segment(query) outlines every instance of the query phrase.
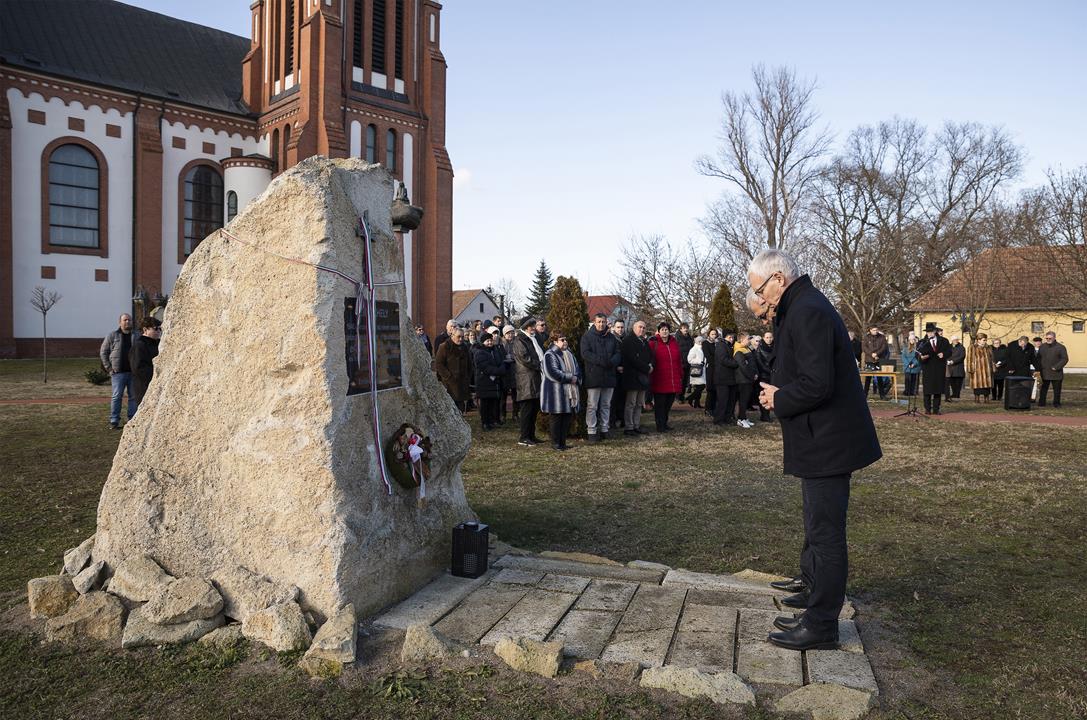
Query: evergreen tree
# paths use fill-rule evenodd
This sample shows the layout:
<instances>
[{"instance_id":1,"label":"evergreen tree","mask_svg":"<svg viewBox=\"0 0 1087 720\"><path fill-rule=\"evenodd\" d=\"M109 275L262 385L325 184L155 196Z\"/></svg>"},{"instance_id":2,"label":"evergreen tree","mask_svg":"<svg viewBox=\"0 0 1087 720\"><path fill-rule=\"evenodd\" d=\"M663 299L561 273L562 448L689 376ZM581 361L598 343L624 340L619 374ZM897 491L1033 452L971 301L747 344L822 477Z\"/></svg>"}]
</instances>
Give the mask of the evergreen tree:
<instances>
[{"instance_id":1,"label":"evergreen tree","mask_svg":"<svg viewBox=\"0 0 1087 720\"><path fill-rule=\"evenodd\" d=\"M534 317L541 318L548 314L550 303L550 297L554 288L554 279L545 261L541 260L540 264L535 274L526 309L527 314Z\"/></svg>"},{"instance_id":2,"label":"evergreen tree","mask_svg":"<svg viewBox=\"0 0 1087 720\"><path fill-rule=\"evenodd\" d=\"M725 331L736 330L735 309L728 284L722 283L714 296L711 306L709 323L711 328L720 328Z\"/></svg>"}]
</instances>

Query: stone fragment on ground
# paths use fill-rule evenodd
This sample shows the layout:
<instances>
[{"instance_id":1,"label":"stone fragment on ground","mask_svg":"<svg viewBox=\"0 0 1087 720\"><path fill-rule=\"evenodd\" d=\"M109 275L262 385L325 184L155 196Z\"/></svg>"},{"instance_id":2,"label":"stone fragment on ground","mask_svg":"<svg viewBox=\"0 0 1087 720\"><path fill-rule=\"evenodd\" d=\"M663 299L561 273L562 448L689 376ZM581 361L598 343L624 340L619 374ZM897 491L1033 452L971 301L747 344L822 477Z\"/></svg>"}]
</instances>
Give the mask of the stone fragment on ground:
<instances>
[{"instance_id":1,"label":"stone fragment on ground","mask_svg":"<svg viewBox=\"0 0 1087 720\"><path fill-rule=\"evenodd\" d=\"M418 623L408 627L405 636L400 655L401 662L407 664L423 664L433 660L443 660L459 655L466 647L446 637L426 623Z\"/></svg>"},{"instance_id":2,"label":"stone fragment on ground","mask_svg":"<svg viewBox=\"0 0 1087 720\"><path fill-rule=\"evenodd\" d=\"M121 562L116 568L108 586L109 592L131 603L140 603L148 601L174 579L147 555L134 555Z\"/></svg>"},{"instance_id":3,"label":"stone fragment on ground","mask_svg":"<svg viewBox=\"0 0 1087 720\"><path fill-rule=\"evenodd\" d=\"M102 584L105 569L105 565L104 561L96 561L91 564L82 570L71 579L77 592L81 594L85 594L90 591L100 589Z\"/></svg>"},{"instance_id":4,"label":"stone fragment on ground","mask_svg":"<svg viewBox=\"0 0 1087 720\"><path fill-rule=\"evenodd\" d=\"M60 616L66 613L79 596L73 584L72 578L64 575L56 575L31 579L27 584L27 592L29 608L31 617L35 619L46 619Z\"/></svg>"},{"instance_id":5,"label":"stone fragment on ground","mask_svg":"<svg viewBox=\"0 0 1087 720\"><path fill-rule=\"evenodd\" d=\"M695 698L705 697L718 704L727 704L731 703L755 705L755 693L734 673L704 673L694 668L680 668L671 666L651 668L642 671L640 686L647 688L654 688L677 693L686 697Z\"/></svg>"},{"instance_id":6,"label":"stone fragment on ground","mask_svg":"<svg viewBox=\"0 0 1087 720\"><path fill-rule=\"evenodd\" d=\"M77 574L86 567L91 558L94 545L95 536L92 535L77 547L69 550L64 553L64 572L66 575L73 576Z\"/></svg>"},{"instance_id":7,"label":"stone fragment on ground","mask_svg":"<svg viewBox=\"0 0 1087 720\"><path fill-rule=\"evenodd\" d=\"M612 679L624 682L633 682L637 681L642 671L641 665L635 662L621 663L610 663L595 659L577 661L573 666L573 671L586 674L597 679ZM563 654L570 655L565 650Z\"/></svg>"},{"instance_id":8,"label":"stone fragment on ground","mask_svg":"<svg viewBox=\"0 0 1087 720\"><path fill-rule=\"evenodd\" d=\"M853 619L856 615L856 610L852 601L847 598L843 605L839 615L839 619Z\"/></svg>"},{"instance_id":9,"label":"stone fragment on ground","mask_svg":"<svg viewBox=\"0 0 1087 720\"><path fill-rule=\"evenodd\" d=\"M666 573L672 569L670 566L653 562L641 560L635 560L627 563L626 566L635 569L647 570L657 572Z\"/></svg>"},{"instance_id":10,"label":"stone fragment on ground","mask_svg":"<svg viewBox=\"0 0 1087 720\"><path fill-rule=\"evenodd\" d=\"M811 650L804 653L810 684L821 683L839 685L873 693L878 696L879 692L868 658L865 654L838 650Z\"/></svg>"},{"instance_id":11,"label":"stone fragment on ground","mask_svg":"<svg viewBox=\"0 0 1087 720\"><path fill-rule=\"evenodd\" d=\"M162 625L168 625L215 618L222 610L224 604L220 593L205 579L194 577L183 577L172 581L157 592L142 609L143 615L150 622Z\"/></svg>"},{"instance_id":12,"label":"stone fragment on ground","mask_svg":"<svg viewBox=\"0 0 1087 720\"><path fill-rule=\"evenodd\" d=\"M736 573L733 573L733 577L750 582L764 583L768 585L771 582L784 581L790 579L782 576L758 571L748 568Z\"/></svg>"},{"instance_id":13,"label":"stone fragment on ground","mask_svg":"<svg viewBox=\"0 0 1087 720\"><path fill-rule=\"evenodd\" d=\"M781 713L810 713L812 720L858 720L866 715L874 705L874 697L870 692L829 684L811 684L798 689L780 698L775 704L775 709Z\"/></svg>"},{"instance_id":14,"label":"stone fragment on ground","mask_svg":"<svg viewBox=\"0 0 1087 720\"><path fill-rule=\"evenodd\" d=\"M495 645L494 652L514 670L535 674L550 678L555 677L559 669L563 655L563 648L561 643L555 642L542 642L525 638L504 638Z\"/></svg>"},{"instance_id":15,"label":"stone fragment on ground","mask_svg":"<svg viewBox=\"0 0 1087 720\"><path fill-rule=\"evenodd\" d=\"M332 616L320 627L299 666L310 675L316 677L338 677L345 666L355 661L357 644L357 621L354 606L349 603Z\"/></svg>"},{"instance_id":16,"label":"stone fragment on ground","mask_svg":"<svg viewBox=\"0 0 1087 720\"><path fill-rule=\"evenodd\" d=\"M46 623L46 638L51 641L71 642L83 638L99 641L113 647L120 647L124 626L125 608L120 599L106 592L93 591L79 597L64 615L49 619Z\"/></svg>"},{"instance_id":17,"label":"stone fragment on ground","mask_svg":"<svg viewBox=\"0 0 1087 720\"><path fill-rule=\"evenodd\" d=\"M197 619L180 623L162 624L153 622L149 616L147 604L131 610L124 628L121 645L125 650L141 647L190 643L197 640L223 625L224 617L220 614L208 619Z\"/></svg>"},{"instance_id":18,"label":"stone fragment on ground","mask_svg":"<svg viewBox=\"0 0 1087 720\"><path fill-rule=\"evenodd\" d=\"M250 613L242 625L242 630L245 637L253 641L260 642L278 651L290 651L307 649L311 642L311 634L300 607L296 602L289 601L275 604L259 611Z\"/></svg>"},{"instance_id":19,"label":"stone fragment on ground","mask_svg":"<svg viewBox=\"0 0 1087 720\"><path fill-rule=\"evenodd\" d=\"M839 631L839 649L843 651L858 653L864 653L864 648L855 621L841 619L838 621Z\"/></svg>"},{"instance_id":20,"label":"stone fragment on ground","mask_svg":"<svg viewBox=\"0 0 1087 720\"><path fill-rule=\"evenodd\" d=\"M251 614L261 611L273 605L298 600L299 590L296 586L285 583L276 582L240 566L233 565L220 568L209 578L224 600L223 611L226 616L242 622L246 621Z\"/></svg>"},{"instance_id":21,"label":"stone fragment on ground","mask_svg":"<svg viewBox=\"0 0 1087 720\"><path fill-rule=\"evenodd\" d=\"M198 643L212 648L218 650L224 650L235 646L245 639L242 630L242 626L239 622L221 627L210 632L199 639Z\"/></svg>"},{"instance_id":22,"label":"stone fragment on ground","mask_svg":"<svg viewBox=\"0 0 1087 720\"><path fill-rule=\"evenodd\" d=\"M544 551L539 553L539 557L601 565L618 566L622 567L622 564L608 558L593 554L577 552Z\"/></svg>"}]
</instances>

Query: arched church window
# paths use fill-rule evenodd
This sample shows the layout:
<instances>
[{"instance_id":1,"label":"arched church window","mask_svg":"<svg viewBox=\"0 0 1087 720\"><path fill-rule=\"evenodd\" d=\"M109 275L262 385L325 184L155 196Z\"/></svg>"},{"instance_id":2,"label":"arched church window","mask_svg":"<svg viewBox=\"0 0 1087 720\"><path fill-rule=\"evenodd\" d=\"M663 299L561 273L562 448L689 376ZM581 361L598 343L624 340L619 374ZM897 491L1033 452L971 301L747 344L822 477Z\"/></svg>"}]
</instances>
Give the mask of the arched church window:
<instances>
[{"instance_id":1,"label":"arched church window","mask_svg":"<svg viewBox=\"0 0 1087 720\"><path fill-rule=\"evenodd\" d=\"M238 201L236 192L232 190L227 193L227 223L231 222L237 215L238 211Z\"/></svg>"},{"instance_id":2,"label":"arched church window","mask_svg":"<svg viewBox=\"0 0 1087 720\"><path fill-rule=\"evenodd\" d=\"M371 124L366 127L366 160L368 163L372 163L376 162L376 126Z\"/></svg>"},{"instance_id":3,"label":"arched church window","mask_svg":"<svg viewBox=\"0 0 1087 720\"><path fill-rule=\"evenodd\" d=\"M192 167L185 173L183 193L183 243L185 257L189 255L204 238L223 226L223 179L219 172L212 166L205 164L199 164Z\"/></svg>"},{"instance_id":4,"label":"arched church window","mask_svg":"<svg viewBox=\"0 0 1087 720\"><path fill-rule=\"evenodd\" d=\"M389 129L386 135L386 160L385 164L388 172L396 172L396 156L397 134L395 130Z\"/></svg>"},{"instance_id":5,"label":"arched church window","mask_svg":"<svg viewBox=\"0 0 1087 720\"><path fill-rule=\"evenodd\" d=\"M49 157L48 168L49 244L59 246L96 249L100 248L100 168L96 157L85 147L75 144L64 144L53 150Z\"/></svg>"},{"instance_id":6,"label":"arched church window","mask_svg":"<svg viewBox=\"0 0 1087 720\"><path fill-rule=\"evenodd\" d=\"M280 169L279 160L280 155L279 151L280 135L279 130L277 129L272 132L270 144L270 157L273 167L273 172L278 173Z\"/></svg>"}]
</instances>

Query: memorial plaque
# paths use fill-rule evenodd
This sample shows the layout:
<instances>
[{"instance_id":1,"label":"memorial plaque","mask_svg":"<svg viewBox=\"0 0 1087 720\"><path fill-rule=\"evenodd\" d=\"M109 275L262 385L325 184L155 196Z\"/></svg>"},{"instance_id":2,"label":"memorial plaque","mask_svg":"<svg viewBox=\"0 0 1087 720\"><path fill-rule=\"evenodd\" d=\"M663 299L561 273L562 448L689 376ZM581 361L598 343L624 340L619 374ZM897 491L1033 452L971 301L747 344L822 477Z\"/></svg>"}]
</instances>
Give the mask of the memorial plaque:
<instances>
[{"instance_id":1,"label":"memorial plaque","mask_svg":"<svg viewBox=\"0 0 1087 720\"><path fill-rule=\"evenodd\" d=\"M349 379L347 396L371 391L368 332L368 309L365 303L358 314L356 297L346 297L344 303L345 350L347 374ZM377 390L385 390L400 387L402 383L401 368L399 305L395 302L376 301L376 312Z\"/></svg>"}]
</instances>

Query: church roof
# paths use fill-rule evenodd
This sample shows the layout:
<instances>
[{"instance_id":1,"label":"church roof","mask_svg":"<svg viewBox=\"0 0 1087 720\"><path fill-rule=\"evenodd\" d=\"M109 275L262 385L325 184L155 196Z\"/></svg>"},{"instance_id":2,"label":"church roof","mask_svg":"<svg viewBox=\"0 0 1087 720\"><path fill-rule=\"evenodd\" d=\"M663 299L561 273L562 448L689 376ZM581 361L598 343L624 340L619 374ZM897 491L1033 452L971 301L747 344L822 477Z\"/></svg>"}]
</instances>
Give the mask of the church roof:
<instances>
[{"instance_id":1,"label":"church roof","mask_svg":"<svg viewBox=\"0 0 1087 720\"><path fill-rule=\"evenodd\" d=\"M131 92L151 95L208 109L249 116L250 112L241 100L242 88L241 62L250 49L250 39L110 0L3 0L0 4L0 63Z\"/></svg>"}]
</instances>

